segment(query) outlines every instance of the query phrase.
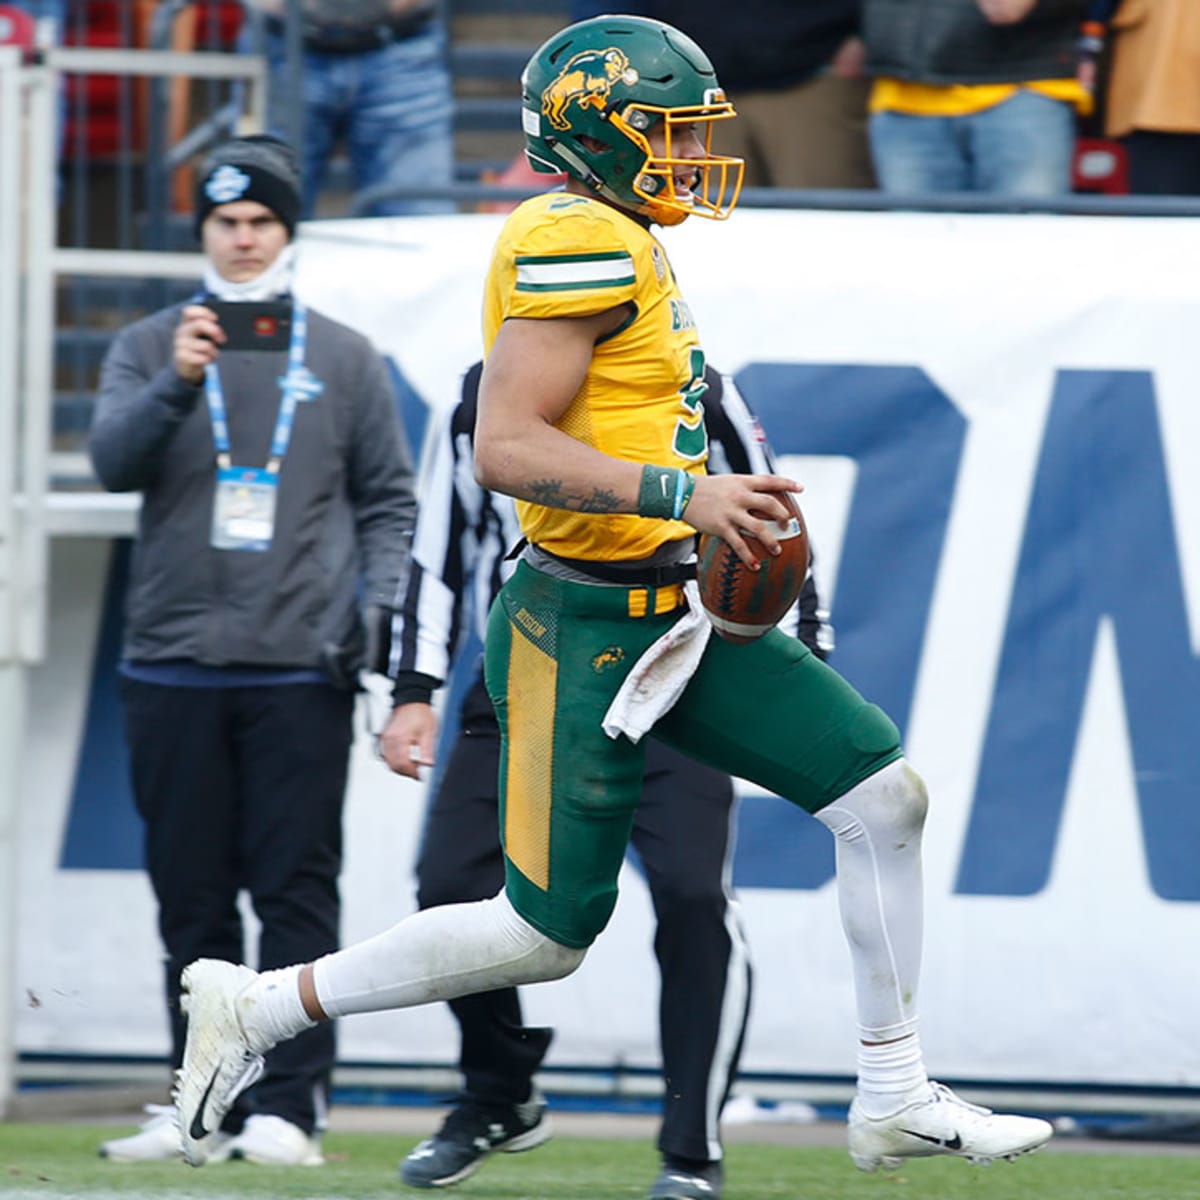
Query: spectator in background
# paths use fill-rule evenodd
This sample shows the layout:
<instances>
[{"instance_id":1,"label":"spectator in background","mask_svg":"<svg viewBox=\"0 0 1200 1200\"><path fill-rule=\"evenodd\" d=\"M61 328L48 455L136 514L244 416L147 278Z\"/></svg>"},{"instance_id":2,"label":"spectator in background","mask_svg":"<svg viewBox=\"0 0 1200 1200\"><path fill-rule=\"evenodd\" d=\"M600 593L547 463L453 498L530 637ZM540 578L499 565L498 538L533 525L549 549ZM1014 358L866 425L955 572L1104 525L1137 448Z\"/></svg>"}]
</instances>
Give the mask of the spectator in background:
<instances>
[{"instance_id":1,"label":"spectator in background","mask_svg":"<svg viewBox=\"0 0 1200 1200\"><path fill-rule=\"evenodd\" d=\"M205 294L153 314L121 331L105 359L89 446L96 474L109 491L142 493L142 504L128 593L120 678L135 802L146 828L146 866L157 899L174 1067L182 1062L186 1025L180 1005L180 972L198 953L242 963L246 953L238 896L246 890L261 926L256 956L260 964L276 965L337 948L343 811L358 669L370 660L361 602L389 616L415 511L410 460L385 363L363 336L291 301L292 238L300 206L298 166L289 147L273 138L253 136L219 145L199 173L194 221L206 255ZM216 1157L285 1164L318 1165L336 1042L330 1025L282 1046L266 1078L213 1136ZM119 1162L178 1158L182 1142L171 1110L155 1111L139 1133L103 1144L101 1154ZM263 349L231 340L237 312L246 309L256 338L270 321L283 344Z\"/></svg>"},{"instance_id":2,"label":"spectator in background","mask_svg":"<svg viewBox=\"0 0 1200 1200\"><path fill-rule=\"evenodd\" d=\"M664 1083L663 1116L658 1143L662 1164L648 1200L720 1200L722 1168L719 1117L737 1069L748 1015L751 977L748 950L729 885L735 808L732 780L664 745L649 743L643 797L633 819L631 842L643 865L657 921L654 948L661 975L659 1026ZM468 606L482 642L491 601L517 564L504 556L522 540L515 504L509 497L486 492L474 479L471 460L481 363L464 375L461 400L445 421L423 472L411 567L397 609L392 641L396 707L379 746L391 769L413 778L433 762L438 723L430 698L447 676ZM550 1121L533 1081L551 1041L550 1029L524 1027L518 990L512 986L454 999L449 1005L459 1026L463 1091L438 1132L418 1145L402 1163L401 1178L412 1187L442 1187L466 1179L494 1151L530 1150L550 1137ZM417 867L419 907L488 899L504 887L504 857L499 828L500 729L483 681L481 661L461 707L459 732L428 810ZM760 432L735 386L709 367L703 401L711 469L751 473L774 469ZM785 620L822 659L831 642L810 574L797 605Z\"/></svg>"},{"instance_id":3,"label":"spectator in background","mask_svg":"<svg viewBox=\"0 0 1200 1200\"><path fill-rule=\"evenodd\" d=\"M979 192L1004 195L1049 196L1070 192L1077 116L1091 111L1091 96L1077 78L1077 51L1086 0L947 0L919 6L908 0L862 0L868 72L877 77L871 94L870 143L880 187L891 193Z\"/></svg>"},{"instance_id":4,"label":"spectator in background","mask_svg":"<svg viewBox=\"0 0 1200 1200\"><path fill-rule=\"evenodd\" d=\"M302 217L313 217L336 145L343 144L348 155L356 194L383 187L448 186L453 180L452 90L446 56L446 39L436 0L301 0L303 52L301 98L292 96L287 69L284 16L288 0L248 0L262 16L264 49L270 72L270 129L282 135L288 128L288 108L300 99L304 122ZM383 197L370 204L364 215L385 216L449 210L445 201ZM242 46L256 51L252 25L248 27Z\"/></svg>"},{"instance_id":5,"label":"spectator in background","mask_svg":"<svg viewBox=\"0 0 1200 1200\"><path fill-rule=\"evenodd\" d=\"M1105 134L1121 141L1128 153L1130 192L1141 194L1200 194L1200 4L1195 0L1108 0L1098 13L1102 18L1112 13L1109 75L1105 104Z\"/></svg>"},{"instance_id":6,"label":"spectator in background","mask_svg":"<svg viewBox=\"0 0 1200 1200\"><path fill-rule=\"evenodd\" d=\"M745 186L798 188L874 188L875 181L867 139L868 82L863 70L863 44L858 35L860 0L665 0L637 0L617 6L621 12L649 16L679 28L705 47L740 117L715 131L716 150L745 159ZM575 0L570 11L578 21L614 10L602 0Z\"/></svg>"}]
</instances>

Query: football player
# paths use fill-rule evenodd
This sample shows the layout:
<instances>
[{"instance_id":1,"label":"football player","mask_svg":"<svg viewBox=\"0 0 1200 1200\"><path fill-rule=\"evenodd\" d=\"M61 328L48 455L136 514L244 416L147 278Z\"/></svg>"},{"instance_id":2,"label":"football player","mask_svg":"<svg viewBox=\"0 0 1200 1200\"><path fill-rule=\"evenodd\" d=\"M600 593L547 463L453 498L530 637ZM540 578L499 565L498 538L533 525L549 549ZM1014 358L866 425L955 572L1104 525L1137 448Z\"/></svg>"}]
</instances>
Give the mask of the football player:
<instances>
[{"instance_id":1,"label":"football player","mask_svg":"<svg viewBox=\"0 0 1200 1200\"><path fill-rule=\"evenodd\" d=\"M721 1111L737 1069L750 1002L751 963L729 877L733 849L734 793L731 778L652 740L630 841L641 862L656 916L654 948L661 975L659 1021L664 1091L658 1147L663 1163L648 1200L665 1200L710 1186L717 1195L722 1181ZM410 570L397 602L391 643L395 709L379 743L382 755L394 771L415 778L433 762L439 724L430 697L450 673L468 612L480 640L497 591L515 567L507 553L522 540L512 499L487 492L475 481L471 464L481 362L464 374L460 399L425 453ZM463 1090L439 1130L414 1148L401 1165L401 1179L412 1187L442 1187L466 1179L491 1153L532 1149L550 1136L550 1117L533 1081L550 1044L551 1029L525 1027L517 988L502 988L450 1001L459 1029ZM461 702L459 728L428 808L416 867L420 908L493 896L504 885L504 859L497 826L500 733L480 670ZM774 470L765 438L735 384L708 366L704 401L710 469L746 472ZM824 658L833 641L810 573L797 603L781 623ZM601 671L618 669L621 655L600 651L590 668Z\"/></svg>"},{"instance_id":2,"label":"football player","mask_svg":"<svg viewBox=\"0 0 1200 1200\"><path fill-rule=\"evenodd\" d=\"M491 900L422 910L377 937L307 964L263 974L203 959L188 970L190 1034L177 1095L186 1157L203 1163L209 1134L269 1047L318 1021L565 976L577 968L610 915L643 779L644 734L788 799L826 825L836 838L839 900L852 959L859 1031L857 1088L849 1115L849 1151L857 1166L868 1171L918 1156L949 1154L983 1162L1033 1151L1051 1136L1048 1122L970 1106L927 1076L918 1035L916 1002L922 935L921 835L928 803L923 782L904 757L895 725L802 643L776 629L744 646L721 640L688 600L695 531L721 536L753 567L743 530L777 553L773 523L788 514L779 496L800 486L779 474L706 474L704 355L692 316L653 226L730 215L740 188L741 162L710 153L712 127L735 116L702 49L677 30L646 18L611 16L577 23L554 35L534 54L522 78L526 150L536 169L567 174L566 190L533 198L513 211L499 237L485 286L485 359L476 429L475 472L484 487L514 496L527 546L491 610L485 652L486 683L501 728L501 825L506 861L505 889ZM684 1198L715 1194L703 1179Z\"/></svg>"}]
</instances>

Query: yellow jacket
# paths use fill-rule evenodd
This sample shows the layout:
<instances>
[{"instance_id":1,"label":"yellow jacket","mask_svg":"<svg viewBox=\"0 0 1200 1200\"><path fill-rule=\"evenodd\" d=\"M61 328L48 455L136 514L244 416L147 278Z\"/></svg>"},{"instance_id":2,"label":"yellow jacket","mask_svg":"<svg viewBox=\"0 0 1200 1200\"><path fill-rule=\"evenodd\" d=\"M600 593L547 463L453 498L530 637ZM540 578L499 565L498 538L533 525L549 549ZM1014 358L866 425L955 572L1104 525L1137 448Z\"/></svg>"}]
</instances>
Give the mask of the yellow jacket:
<instances>
[{"instance_id":1,"label":"yellow jacket","mask_svg":"<svg viewBox=\"0 0 1200 1200\"><path fill-rule=\"evenodd\" d=\"M1177 133L1200 133L1200 0L1122 0L1112 23L1112 62L1106 104L1106 134L1117 138L1138 129Z\"/></svg>"}]
</instances>

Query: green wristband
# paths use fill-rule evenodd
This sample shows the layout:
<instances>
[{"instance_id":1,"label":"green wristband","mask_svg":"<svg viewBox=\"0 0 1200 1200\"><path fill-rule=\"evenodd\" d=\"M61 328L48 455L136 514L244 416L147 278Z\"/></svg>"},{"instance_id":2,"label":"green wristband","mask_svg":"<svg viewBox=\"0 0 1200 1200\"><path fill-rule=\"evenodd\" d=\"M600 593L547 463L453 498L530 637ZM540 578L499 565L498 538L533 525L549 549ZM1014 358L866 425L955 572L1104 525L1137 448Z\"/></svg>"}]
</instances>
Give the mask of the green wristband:
<instances>
[{"instance_id":1,"label":"green wristband","mask_svg":"<svg viewBox=\"0 0 1200 1200\"><path fill-rule=\"evenodd\" d=\"M676 519L676 501L681 489L680 477L687 474L678 469L647 464L643 468L639 490L637 511L639 516L667 520Z\"/></svg>"}]
</instances>

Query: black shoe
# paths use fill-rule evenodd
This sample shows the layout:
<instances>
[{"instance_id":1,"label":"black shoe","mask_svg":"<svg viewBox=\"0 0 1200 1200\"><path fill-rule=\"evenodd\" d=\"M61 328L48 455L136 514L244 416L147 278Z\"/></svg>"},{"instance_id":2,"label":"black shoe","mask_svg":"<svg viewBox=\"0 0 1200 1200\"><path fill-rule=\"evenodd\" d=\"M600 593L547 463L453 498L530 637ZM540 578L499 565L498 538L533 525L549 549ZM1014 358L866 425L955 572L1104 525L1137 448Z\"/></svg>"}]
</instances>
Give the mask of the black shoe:
<instances>
[{"instance_id":1,"label":"black shoe","mask_svg":"<svg viewBox=\"0 0 1200 1200\"><path fill-rule=\"evenodd\" d=\"M457 1183L475 1172L487 1156L496 1151L515 1152L533 1149L551 1137L552 1128L544 1098L536 1090L527 1102L514 1105L484 1104L465 1097L448 1115L440 1131L416 1146L402 1162L400 1172L401 1180L410 1187L424 1188L443 1187Z\"/></svg>"},{"instance_id":2,"label":"black shoe","mask_svg":"<svg viewBox=\"0 0 1200 1200\"><path fill-rule=\"evenodd\" d=\"M659 1175L652 1185L648 1194L648 1200L720 1200L723 1181L722 1164L718 1161L700 1161L664 1156L662 1168Z\"/></svg>"}]
</instances>

